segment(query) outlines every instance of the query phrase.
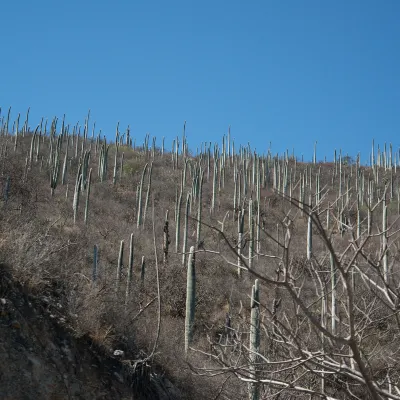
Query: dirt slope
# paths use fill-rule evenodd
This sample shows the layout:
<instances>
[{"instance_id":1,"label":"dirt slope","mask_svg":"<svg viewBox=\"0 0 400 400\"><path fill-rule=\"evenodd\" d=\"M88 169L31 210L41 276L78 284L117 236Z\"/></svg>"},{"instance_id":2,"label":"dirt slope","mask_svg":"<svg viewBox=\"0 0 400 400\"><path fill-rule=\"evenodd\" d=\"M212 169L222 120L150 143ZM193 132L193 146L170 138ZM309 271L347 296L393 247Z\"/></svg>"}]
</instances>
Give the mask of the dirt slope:
<instances>
[{"instance_id":1,"label":"dirt slope","mask_svg":"<svg viewBox=\"0 0 400 400\"><path fill-rule=\"evenodd\" d=\"M0 266L0 400L27 400L40 399L44 400L85 399L105 399L162 399L169 400L183 398L167 379L147 372L145 366L135 365L120 357L106 354L105 350L97 348L88 338L75 338L62 313L62 308L55 297L39 296L35 297L13 281L11 275L4 266Z\"/></svg>"}]
</instances>

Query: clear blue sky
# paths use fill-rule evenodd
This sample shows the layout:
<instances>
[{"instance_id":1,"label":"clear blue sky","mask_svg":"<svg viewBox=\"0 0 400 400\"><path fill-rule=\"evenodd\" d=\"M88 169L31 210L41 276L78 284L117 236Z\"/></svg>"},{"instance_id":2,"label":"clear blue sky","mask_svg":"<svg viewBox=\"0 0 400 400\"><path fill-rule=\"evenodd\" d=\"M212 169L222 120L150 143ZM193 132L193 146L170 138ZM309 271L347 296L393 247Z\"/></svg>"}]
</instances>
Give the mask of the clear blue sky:
<instances>
[{"instance_id":1,"label":"clear blue sky","mask_svg":"<svg viewBox=\"0 0 400 400\"><path fill-rule=\"evenodd\" d=\"M296 155L311 159L314 141L318 140L318 158L332 158L334 147L355 156L360 150L364 161L368 157L372 139L377 143L392 142L396 150L400 145L400 0L334 0L185 1L25 0L9 0L0 3L1 24L0 103L4 114L9 106L13 106L13 117L31 107L30 125L34 128L41 118L66 115L69 123L83 122L89 108L98 128L112 138L118 120L122 132L129 123L140 144L147 132L157 137L159 143L164 135L169 148L175 135L181 135L183 122L187 120L187 133L190 147L194 148L204 141L219 141L229 126L237 144L250 142L262 154L272 141L272 151L280 153L294 147Z\"/></svg>"}]
</instances>

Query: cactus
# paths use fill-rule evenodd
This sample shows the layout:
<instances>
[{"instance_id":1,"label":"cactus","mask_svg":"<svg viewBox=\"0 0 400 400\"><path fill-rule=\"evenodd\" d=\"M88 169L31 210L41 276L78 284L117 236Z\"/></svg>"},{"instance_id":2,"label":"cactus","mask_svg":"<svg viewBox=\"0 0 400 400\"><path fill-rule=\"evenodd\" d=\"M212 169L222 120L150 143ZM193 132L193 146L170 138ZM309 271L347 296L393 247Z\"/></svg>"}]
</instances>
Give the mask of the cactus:
<instances>
[{"instance_id":1,"label":"cactus","mask_svg":"<svg viewBox=\"0 0 400 400\"><path fill-rule=\"evenodd\" d=\"M68 154L69 140L69 136L67 136L67 140L66 147L63 164L62 177L62 185L65 185L66 181L67 170ZM40 140L39 141L40 143Z\"/></svg>"},{"instance_id":2,"label":"cactus","mask_svg":"<svg viewBox=\"0 0 400 400\"><path fill-rule=\"evenodd\" d=\"M54 191L57 185L58 181L59 174L60 168L60 160L61 144L62 144L61 140L62 136L59 136L57 140L57 144L54 153L50 154L51 165L50 166L51 169L50 174L50 181L51 193L52 197L54 195Z\"/></svg>"},{"instance_id":3,"label":"cactus","mask_svg":"<svg viewBox=\"0 0 400 400\"><path fill-rule=\"evenodd\" d=\"M185 328L185 353L187 354L190 345L192 341L193 335L193 329L195 313L196 289L195 263L195 249L193 245L190 249L187 268L187 280L186 303Z\"/></svg>"},{"instance_id":4,"label":"cactus","mask_svg":"<svg viewBox=\"0 0 400 400\"><path fill-rule=\"evenodd\" d=\"M115 185L117 180L117 169L118 151L118 144L116 144L115 151L114 163L113 176L113 185Z\"/></svg>"},{"instance_id":5,"label":"cactus","mask_svg":"<svg viewBox=\"0 0 400 400\"><path fill-rule=\"evenodd\" d=\"M249 245L248 260L248 264L249 268L251 268L253 264L254 250L254 227L253 206L253 201L254 200L250 199L249 204Z\"/></svg>"},{"instance_id":6,"label":"cactus","mask_svg":"<svg viewBox=\"0 0 400 400\"><path fill-rule=\"evenodd\" d=\"M120 283L123 265L124 244L124 240L121 240L117 267L116 282L115 292L118 294Z\"/></svg>"},{"instance_id":7,"label":"cactus","mask_svg":"<svg viewBox=\"0 0 400 400\"><path fill-rule=\"evenodd\" d=\"M179 167L179 146L180 144L178 136L176 139L175 146L176 144L175 149L175 169L178 169Z\"/></svg>"},{"instance_id":8,"label":"cactus","mask_svg":"<svg viewBox=\"0 0 400 400\"><path fill-rule=\"evenodd\" d=\"M138 191L137 208L137 228L139 228L141 226L142 222L142 196L143 184L146 171L147 171L148 164L147 162L143 170L141 179Z\"/></svg>"},{"instance_id":9,"label":"cactus","mask_svg":"<svg viewBox=\"0 0 400 400\"><path fill-rule=\"evenodd\" d=\"M313 162L314 165L316 165L317 161L317 141L315 141L314 146Z\"/></svg>"},{"instance_id":10,"label":"cactus","mask_svg":"<svg viewBox=\"0 0 400 400\"><path fill-rule=\"evenodd\" d=\"M106 142L104 142L101 147L100 151L99 162L98 174L101 182L105 181L107 178L108 157L109 146L106 145Z\"/></svg>"},{"instance_id":11,"label":"cactus","mask_svg":"<svg viewBox=\"0 0 400 400\"><path fill-rule=\"evenodd\" d=\"M219 158L214 158L213 178L212 191L211 213L212 214L214 213L215 207L215 202L217 186L218 176L218 166Z\"/></svg>"},{"instance_id":12,"label":"cactus","mask_svg":"<svg viewBox=\"0 0 400 400\"><path fill-rule=\"evenodd\" d=\"M82 165L82 185L81 190L84 189L86 189L88 180L88 175L90 156L90 151L85 151L83 156Z\"/></svg>"},{"instance_id":13,"label":"cactus","mask_svg":"<svg viewBox=\"0 0 400 400\"><path fill-rule=\"evenodd\" d=\"M166 265L168 261L169 246L170 242L169 237L169 221L168 219L169 213L168 209L166 212L164 224L163 235L163 261L164 265Z\"/></svg>"},{"instance_id":14,"label":"cactus","mask_svg":"<svg viewBox=\"0 0 400 400\"><path fill-rule=\"evenodd\" d=\"M186 181L187 169L189 161L190 160L186 159L184 165L182 173L182 179L181 183L182 187L182 191L184 189L186 185Z\"/></svg>"},{"instance_id":15,"label":"cactus","mask_svg":"<svg viewBox=\"0 0 400 400\"><path fill-rule=\"evenodd\" d=\"M174 139L172 144L171 155L173 166L173 170L177 169L176 168L174 148L175 148L175 139Z\"/></svg>"},{"instance_id":16,"label":"cactus","mask_svg":"<svg viewBox=\"0 0 400 400\"><path fill-rule=\"evenodd\" d=\"M16 121L15 124L15 134L14 151L18 150L17 149L18 137L18 128L20 116L20 115L19 113Z\"/></svg>"},{"instance_id":17,"label":"cactus","mask_svg":"<svg viewBox=\"0 0 400 400\"><path fill-rule=\"evenodd\" d=\"M91 110L89 108L88 113L88 114L86 118L85 118L84 135L84 140L86 141L88 137L89 126L90 114ZM65 118L65 115L64 116Z\"/></svg>"},{"instance_id":18,"label":"cactus","mask_svg":"<svg viewBox=\"0 0 400 400\"><path fill-rule=\"evenodd\" d=\"M183 268L185 266L186 254L187 243L188 231L188 222L190 211L190 203L191 197L189 192L187 196L186 207L185 220L184 233L182 249L182 264Z\"/></svg>"},{"instance_id":19,"label":"cactus","mask_svg":"<svg viewBox=\"0 0 400 400\"><path fill-rule=\"evenodd\" d=\"M201 233L201 227L202 207L202 191L204 172L201 170L200 174L199 183L198 198L198 202L197 207L198 205L197 216L197 221L196 240L196 244L197 248L199 248L201 241L201 237L200 239Z\"/></svg>"},{"instance_id":20,"label":"cactus","mask_svg":"<svg viewBox=\"0 0 400 400\"><path fill-rule=\"evenodd\" d=\"M260 314L259 291L259 282L257 278L252 288L251 305L250 329L249 360L249 369L251 378L257 380L257 371L258 355L260 344ZM260 396L260 387L259 383L255 382L249 382L249 400L259 400Z\"/></svg>"},{"instance_id":21,"label":"cactus","mask_svg":"<svg viewBox=\"0 0 400 400\"><path fill-rule=\"evenodd\" d=\"M124 159L124 152L122 152L120 162L120 181L122 181L123 175Z\"/></svg>"},{"instance_id":22,"label":"cactus","mask_svg":"<svg viewBox=\"0 0 400 400\"><path fill-rule=\"evenodd\" d=\"M239 210L238 221L238 251L237 249L238 255L238 276L240 279L242 267L242 258L241 260L243 243L244 223L244 216L245 212L244 209L240 211Z\"/></svg>"},{"instance_id":23,"label":"cactus","mask_svg":"<svg viewBox=\"0 0 400 400\"><path fill-rule=\"evenodd\" d=\"M307 235L307 259L310 260L312 256L312 210L310 206L309 216L308 216Z\"/></svg>"},{"instance_id":24,"label":"cactus","mask_svg":"<svg viewBox=\"0 0 400 400\"><path fill-rule=\"evenodd\" d=\"M130 240L130 245L129 262L127 274L127 281L125 299L125 304L127 304L129 300L130 293L132 284L133 267L134 251L134 235L135 234L131 233Z\"/></svg>"},{"instance_id":25,"label":"cactus","mask_svg":"<svg viewBox=\"0 0 400 400\"><path fill-rule=\"evenodd\" d=\"M78 158L78 152L79 142L80 132L80 128L76 127L75 132L76 130L76 134L75 149L75 158Z\"/></svg>"},{"instance_id":26,"label":"cactus","mask_svg":"<svg viewBox=\"0 0 400 400\"><path fill-rule=\"evenodd\" d=\"M141 263L141 281L142 285L144 285L145 271L145 256L142 256Z\"/></svg>"},{"instance_id":27,"label":"cactus","mask_svg":"<svg viewBox=\"0 0 400 400\"><path fill-rule=\"evenodd\" d=\"M235 218L235 215L237 206L238 188L238 173L234 172L234 187L233 204L233 210L234 210L233 214L233 218Z\"/></svg>"},{"instance_id":28,"label":"cactus","mask_svg":"<svg viewBox=\"0 0 400 400\"><path fill-rule=\"evenodd\" d=\"M256 228L256 248L257 258L258 260L261 249L261 237L260 239L261 231L261 179L259 171L259 164L258 162L257 172L256 189L257 207Z\"/></svg>"},{"instance_id":29,"label":"cactus","mask_svg":"<svg viewBox=\"0 0 400 400\"><path fill-rule=\"evenodd\" d=\"M153 162L151 162L149 170L148 184L146 197L144 210L143 217L143 225L145 222L149 201L151 189L151 182L152 176Z\"/></svg>"},{"instance_id":30,"label":"cactus","mask_svg":"<svg viewBox=\"0 0 400 400\"><path fill-rule=\"evenodd\" d=\"M40 124L39 137L36 143L36 157L35 161L38 162L39 158L40 150L40 146L42 134L42 131L43 117Z\"/></svg>"},{"instance_id":31,"label":"cactus","mask_svg":"<svg viewBox=\"0 0 400 400\"><path fill-rule=\"evenodd\" d=\"M387 284L389 280L388 261L388 238L387 225L388 219L387 215L386 194L386 190L383 199L383 204L382 225L382 241L383 263L383 272L384 282Z\"/></svg>"},{"instance_id":32,"label":"cactus","mask_svg":"<svg viewBox=\"0 0 400 400\"><path fill-rule=\"evenodd\" d=\"M360 206L360 195L361 194L357 193L357 234L356 241L360 241L361 237L361 223Z\"/></svg>"},{"instance_id":33,"label":"cactus","mask_svg":"<svg viewBox=\"0 0 400 400\"><path fill-rule=\"evenodd\" d=\"M336 336L336 321L337 315L336 317L337 312L336 299L336 287L337 281L336 270L335 261L334 257L332 253L330 253L330 257L331 279L331 324L332 334Z\"/></svg>"},{"instance_id":34,"label":"cactus","mask_svg":"<svg viewBox=\"0 0 400 400\"><path fill-rule=\"evenodd\" d=\"M29 162L29 166L31 167L33 159L33 155L36 141L37 136L37 132L39 128L39 125L38 125L35 130L34 134L32 136L30 149Z\"/></svg>"},{"instance_id":35,"label":"cactus","mask_svg":"<svg viewBox=\"0 0 400 400\"><path fill-rule=\"evenodd\" d=\"M76 182L75 187L75 189L73 201L74 223L75 225L76 223L76 221L79 204L80 190L80 188L82 180L82 174L79 173L80 171L80 167L79 169Z\"/></svg>"},{"instance_id":36,"label":"cactus","mask_svg":"<svg viewBox=\"0 0 400 400\"><path fill-rule=\"evenodd\" d=\"M175 246L175 252L177 253L179 248L180 236L180 222L182 199L183 196L182 191L181 191L179 195L179 198L177 198L176 206L176 210L175 214L176 218L176 226L175 241L176 239Z\"/></svg>"},{"instance_id":37,"label":"cactus","mask_svg":"<svg viewBox=\"0 0 400 400\"><path fill-rule=\"evenodd\" d=\"M25 133L29 132L28 131L28 123L29 117L30 107L28 107L26 118L22 129L22 136L25 137Z\"/></svg>"},{"instance_id":38,"label":"cactus","mask_svg":"<svg viewBox=\"0 0 400 400\"><path fill-rule=\"evenodd\" d=\"M90 169L89 172L87 185L86 190L86 198L85 207L84 220L86 226L88 221L89 202L90 191L91 179L92 169Z\"/></svg>"},{"instance_id":39,"label":"cactus","mask_svg":"<svg viewBox=\"0 0 400 400\"><path fill-rule=\"evenodd\" d=\"M3 131L3 135L8 135L9 131L9 124L11 111L11 107L9 107L9 108L6 121L5 124L4 130Z\"/></svg>"}]
</instances>

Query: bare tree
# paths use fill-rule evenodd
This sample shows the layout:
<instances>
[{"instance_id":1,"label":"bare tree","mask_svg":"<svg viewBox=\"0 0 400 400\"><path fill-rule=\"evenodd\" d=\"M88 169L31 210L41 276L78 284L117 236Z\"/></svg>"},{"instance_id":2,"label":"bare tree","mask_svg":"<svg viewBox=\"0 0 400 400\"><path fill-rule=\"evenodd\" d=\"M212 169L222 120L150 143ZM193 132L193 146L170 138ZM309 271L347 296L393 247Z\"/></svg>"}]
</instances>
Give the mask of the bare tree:
<instances>
[{"instance_id":1,"label":"bare tree","mask_svg":"<svg viewBox=\"0 0 400 400\"><path fill-rule=\"evenodd\" d=\"M369 203L368 218L360 218L359 202L352 202L348 193L344 193L324 207L324 195L314 206L281 196L291 206L280 222L285 235L281 240L262 228L264 248L271 249L253 258L253 265L219 228L207 225L222 238L218 248L211 251L219 254L233 271L240 267L243 276L260 284L259 317L260 338L254 348L255 321L253 315L244 317L242 309L231 313L227 333L214 340L209 337L210 352L193 347L192 351L208 355L209 363L205 366L191 365L197 373L212 375L224 373L234 374L239 380L249 385L249 398L254 400L254 384L260 385L261 398L284 398L291 393L308 398L337 399L400 399L400 390L398 358L400 323L399 317L400 273L395 269L398 231L397 219L387 223L386 189L382 196L376 199L375 204ZM335 234L334 227L328 230L320 217L329 213L334 215L338 223L345 224L345 236ZM382 211L382 221L371 228L371 216L379 215ZM343 209L358 216L355 220L342 219ZM294 235L296 223L308 230ZM251 298L252 311L255 302L254 289ZM301 209L307 222L302 224ZM267 245L278 242L279 252L274 245Z\"/></svg>"}]
</instances>

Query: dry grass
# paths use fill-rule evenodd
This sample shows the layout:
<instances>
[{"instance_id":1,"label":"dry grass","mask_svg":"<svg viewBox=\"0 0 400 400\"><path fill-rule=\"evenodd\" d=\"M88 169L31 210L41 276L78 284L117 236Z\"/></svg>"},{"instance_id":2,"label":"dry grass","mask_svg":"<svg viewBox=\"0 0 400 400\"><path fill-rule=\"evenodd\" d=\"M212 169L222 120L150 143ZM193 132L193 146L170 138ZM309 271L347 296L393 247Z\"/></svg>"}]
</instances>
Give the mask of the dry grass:
<instances>
[{"instance_id":1,"label":"dry grass","mask_svg":"<svg viewBox=\"0 0 400 400\"><path fill-rule=\"evenodd\" d=\"M49 151L48 138L42 143L40 153L43 163L35 161L26 173L25 160L30 147L31 135L20 139L18 150L14 152L8 136L1 136L0 183L4 189L8 177L11 183L7 204L3 202L0 212L0 261L11 266L16 279L40 295L56 296L63 305L70 323L78 335L87 335L110 351L122 347L132 360L149 354L154 344L157 321L157 289L150 203L144 226L137 229L136 189L146 163L151 163L151 155L124 147L124 164L121 179L112 185L112 174L115 146L111 146L109 154L108 180L102 184L97 177L98 156L92 143L90 163L93 171L90 201L89 224L83 222L85 193L81 197L77 221L74 226L72 204L78 161L71 151L67 177L68 187L59 183L52 198L50 194L49 171L46 163ZM172 170L171 154L156 155L153 165L152 186L151 193L155 203L154 221L160 272L162 315L161 333L155 361L184 392L186 397L194 400L218 398L243 399L248 387L231 377L217 397L226 376L204 377L192 373L184 354L184 322L186 298L186 276L181 254L175 254L175 225L174 216L176 192L181 183L182 161L178 170ZM230 313L232 325L243 327L243 340L247 340L251 288L254 279L246 273L238 280L236 268L227 264L226 259L236 263L236 259L218 233L206 225L221 227L220 223L228 211L224 233L234 246L237 238L237 217L232 209L234 188L232 169L227 169L224 186L220 191L215 212L210 214L212 183L205 180L203 195L203 227L204 248L220 254L201 252L197 254L197 295L194 346L203 351L209 351L208 336L213 342L223 337L226 313ZM293 218L291 264L296 273L311 277L305 258L307 220L299 215L298 210L274 193L270 186L262 189L261 224L263 228L261 253L281 254L282 249L274 241L279 233L283 239L282 221L288 214ZM321 163L321 187L329 187L326 201L334 201L337 194L337 183L331 184L334 165ZM129 248L129 236L134 233L134 272L131 293L126 305L125 293ZM166 210L170 212L170 235L171 241L168 265L162 265L163 222ZM279 264L278 259L260 257L255 260L255 271L274 278ZM118 293L115 288L119 246L121 239L125 242L122 277ZM195 245L196 213L197 206L193 206L189 224L188 247ZM98 278L95 284L92 280L93 245L99 247ZM304 299L314 299L316 295L313 279L307 279L304 286ZM261 302L269 306L277 294L271 287L261 292ZM296 311L289 297L282 294L282 308L295 319ZM190 364L199 366L208 364L209 360L198 352L189 357ZM342 238L338 234L333 238L337 251L342 251L348 243L349 235ZM314 252L321 255L325 247L315 231ZM146 260L146 272L142 283L140 268L142 255ZM393 204L389 209L391 221L396 217L397 208ZM147 194L147 176L143 188L143 205ZM372 242L369 252L376 252L379 244ZM186 188L190 190L191 178L188 168ZM308 333L310 344L316 335ZM298 164L296 168L303 170L307 166ZM349 175L351 167L344 167ZM7 143L7 155L3 154ZM367 216L364 209L361 217ZM378 357L374 362L380 364Z\"/></svg>"}]
</instances>

